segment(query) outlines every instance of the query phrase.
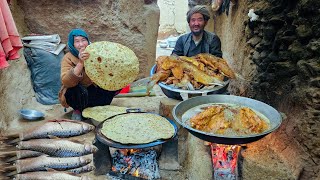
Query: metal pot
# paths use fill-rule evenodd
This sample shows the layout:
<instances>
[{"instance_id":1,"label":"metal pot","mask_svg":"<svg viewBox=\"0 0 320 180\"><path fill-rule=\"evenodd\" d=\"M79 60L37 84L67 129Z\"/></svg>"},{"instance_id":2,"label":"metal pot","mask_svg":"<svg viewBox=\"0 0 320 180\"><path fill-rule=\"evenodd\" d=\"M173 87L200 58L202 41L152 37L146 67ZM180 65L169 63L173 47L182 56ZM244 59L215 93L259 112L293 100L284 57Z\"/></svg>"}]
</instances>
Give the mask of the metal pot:
<instances>
[{"instance_id":1,"label":"metal pot","mask_svg":"<svg viewBox=\"0 0 320 180\"><path fill-rule=\"evenodd\" d=\"M177 135L177 125L171 120L167 118L166 118L173 126L175 130L174 136L169 139L159 139L155 141L149 143L141 144L124 144L116 142L108 138L104 135L102 134L101 130L103 126L103 123L108 120L120 115L132 113L149 113L147 112L141 112L140 109L127 109L127 112L110 117L103 121L97 126L95 130L96 138L102 143L111 147L117 148L120 149L139 149L156 146L162 144L171 140ZM125 134L126 134L126 132L122 132ZM154 114L156 113L151 113Z\"/></svg>"},{"instance_id":2,"label":"metal pot","mask_svg":"<svg viewBox=\"0 0 320 180\"><path fill-rule=\"evenodd\" d=\"M194 97L199 96L214 94L221 94L226 93L227 88L229 84L229 79L226 79L225 81L225 85L223 86L217 86L213 88L205 90L185 90L177 88L172 87L165 84L163 82L159 82L158 84L162 90L165 95L170 98L179 100L183 100L182 96L180 95L184 94L188 95L186 99ZM155 64L150 71L150 76L153 76L155 73L157 67Z\"/></svg>"},{"instance_id":3,"label":"metal pot","mask_svg":"<svg viewBox=\"0 0 320 180\"><path fill-rule=\"evenodd\" d=\"M209 95L207 96L195 97L181 102L176 105L173 109L172 113L175 120L192 134L197 137L203 140L215 143L224 144L231 144L229 145L238 144L244 144L256 141L262 138L275 130L281 125L282 119L280 114L277 110L270 106L262 102L249 98L231 95ZM207 104L211 104L214 103L220 103L235 104L241 106L245 106L250 108L260 113L268 118L270 122L270 128L266 131L262 133L258 134L238 136L227 136L219 134L215 134L206 132L199 130L193 128L186 123L192 117L187 117L185 113L192 110L189 109L202 105Z\"/></svg>"}]
</instances>

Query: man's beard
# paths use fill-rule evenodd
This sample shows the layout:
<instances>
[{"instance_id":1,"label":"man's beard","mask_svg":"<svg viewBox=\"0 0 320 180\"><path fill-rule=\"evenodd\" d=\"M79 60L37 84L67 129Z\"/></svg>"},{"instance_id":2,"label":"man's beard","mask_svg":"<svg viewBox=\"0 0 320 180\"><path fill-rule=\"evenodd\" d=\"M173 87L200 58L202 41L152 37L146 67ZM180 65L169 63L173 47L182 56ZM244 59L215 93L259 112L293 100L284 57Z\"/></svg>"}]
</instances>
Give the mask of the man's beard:
<instances>
[{"instance_id":1,"label":"man's beard","mask_svg":"<svg viewBox=\"0 0 320 180\"><path fill-rule=\"evenodd\" d=\"M202 34L203 33L203 29L202 29L198 31L192 31L192 33L194 36L198 36Z\"/></svg>"}]
</instances>

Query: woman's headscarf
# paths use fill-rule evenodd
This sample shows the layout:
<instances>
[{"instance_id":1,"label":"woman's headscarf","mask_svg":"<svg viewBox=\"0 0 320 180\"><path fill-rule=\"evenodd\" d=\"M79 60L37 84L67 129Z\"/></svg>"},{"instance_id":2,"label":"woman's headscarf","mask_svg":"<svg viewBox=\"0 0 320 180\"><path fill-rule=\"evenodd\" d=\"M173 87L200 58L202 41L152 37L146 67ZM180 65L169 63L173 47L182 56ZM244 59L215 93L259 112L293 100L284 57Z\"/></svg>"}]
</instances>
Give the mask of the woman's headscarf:
<instances>
[{"instance_id":1,"label":"woman's headscarf","mask_svg":"<svg viewBox=\"0 0 320 180\"><path fill-rule=\"evenodd\" d=\"M203 15L205 21L208 21L210 19L210 15L209 11L205 5L199 5L195 6L188 11L187 14L187 21L189 24L191 16L196 13L199 13Z\"/></svg>"},{"instance_id":2,"label":"woman's headscarf","mask_svg":"<svg viewBox=\"0 0 320 180\"><path fill-rule=\"evenodd\" d=\"M86 38L88 42L89 45L90 43L87 33L82 29L78 28L76 29L71 30L68 36L68 48L72 54L76 57L78 57L79 53L79 52L74 46L74 37L77 36L81 36Z\"/></svg>"}]
</instances>

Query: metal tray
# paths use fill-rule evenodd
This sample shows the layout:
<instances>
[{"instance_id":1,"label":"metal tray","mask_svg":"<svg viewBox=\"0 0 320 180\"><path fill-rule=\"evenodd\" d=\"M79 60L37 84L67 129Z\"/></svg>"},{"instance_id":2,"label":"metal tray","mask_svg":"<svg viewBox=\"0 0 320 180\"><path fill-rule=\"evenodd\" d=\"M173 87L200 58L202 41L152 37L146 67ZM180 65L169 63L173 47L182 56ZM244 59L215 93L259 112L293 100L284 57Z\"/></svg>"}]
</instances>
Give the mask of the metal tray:
<instances>
[{"instance_id":1,"label":"metal tray","mask_svg":"<svg viewBox=\"0 0 320 180\"><path fill-rule=\"evenodd\" d=\"M103 121L97 126L95 130L96 134L96 138L102 143L111 147L117 148L120 149L139 149L156 146L167 142L173 139L177 134L177 125L171 120L167 118L166 118L173 126L175 130L175 132L173 136L169 139L160 139L149 143L141 144L124 144L117 142L114 141L108 138L100 132L103 126L103 123L108 120L119 115L127 114L132 113L150 113L148 112L139 112L141 111L136 112L132 112L132 109L129 109L127 113L124 113L113 116ZM154 114L156 113L152 113L150 114ZM161 115L155 114L159 116Z\"/></svg>"},{"instance_id":2,"label":"metal tray","mask_svg":"<svg viewBox=\"0 0 320 180\"><path fill-rule=\"evenodd\" d=\"M181 94L187 94L188 96L188 98L190 98L198 96L204 96L212 94L222 94L226 93L230 80L227 78L226 77L224 86L217 86L210 89L200 90L186 90L178 88L173 87L165 84L166 83L160 82L158 84L162 90L165 95L170 98L179 100L183 100ZM150 71L150 76L152 77L155 73L157 66L158 65L154 65Z\"/></svg>"},{"instance_id":3,"label":"metal tray","mask_svg":"<svg viewBox=\"0 0 320 180\"><path fill-rule=\"evenodd\" d=\"M275 130L281 125L282 119L281 115L277 110L265 103L249 98L231 95L210 95L206 96L202 96L196 97L183 101L176 105L173 109L173 116L177 122L187 129L190 133L203 140L215 143L224 144L244 144L256 141L262 138ZM192 108L206 104L211 104L213 103L221 103L234 104L248 107L260 113L268 118L270 122L270 128L266 131L262 133L258 134L245 135L241 136L227 136L219 134L215 134L206 132L199 130L193 128L185 122L192 117L188 118L182 116Z\"/></svg>"}]
</instances>

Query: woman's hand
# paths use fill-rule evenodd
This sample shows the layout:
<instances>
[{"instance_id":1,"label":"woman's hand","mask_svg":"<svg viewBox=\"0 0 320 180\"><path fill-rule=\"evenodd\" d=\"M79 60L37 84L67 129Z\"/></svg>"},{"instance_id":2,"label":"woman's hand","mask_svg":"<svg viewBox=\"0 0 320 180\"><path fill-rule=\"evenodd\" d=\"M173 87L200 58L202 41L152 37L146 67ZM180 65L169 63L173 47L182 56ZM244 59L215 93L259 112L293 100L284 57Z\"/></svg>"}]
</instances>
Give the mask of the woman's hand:
<instances>
[{"instance_id":1,"label":"woman's hand","mask_svg":"<svg viewBox=\"0 0 320 180\"><path fill-rule=\"evenodd\" d=\"M89 53L84 51L85 49L86 48L82 48L81 50L80 48L79 54L79 58L81 63L82 63L89 58L90 54Z\"/></svg>"},{"instance_id":2,"label":"woman's hand","mask_svg":"<svg viewBox=\"0 0 320 180\"><path fill-rule=\"evenodd\" d=\"M74 74L77 76L82 76L82 73L84 65L84 61L88 59L90 54L89 53L84 51L85 49L86 48L82 48L81 50L80 48L79 55L79 63L75 66L74 70Z\"/></svg>"}]
</instances>

